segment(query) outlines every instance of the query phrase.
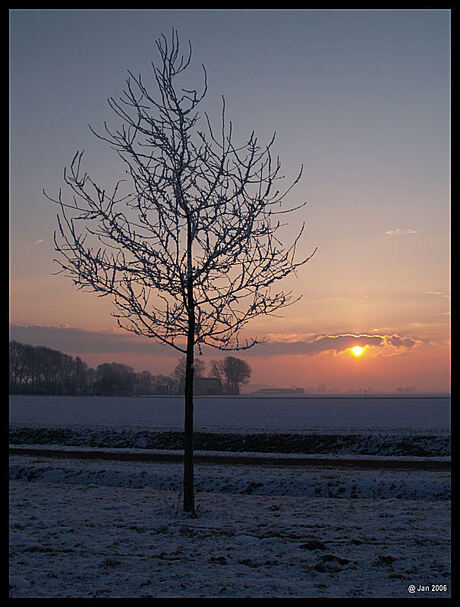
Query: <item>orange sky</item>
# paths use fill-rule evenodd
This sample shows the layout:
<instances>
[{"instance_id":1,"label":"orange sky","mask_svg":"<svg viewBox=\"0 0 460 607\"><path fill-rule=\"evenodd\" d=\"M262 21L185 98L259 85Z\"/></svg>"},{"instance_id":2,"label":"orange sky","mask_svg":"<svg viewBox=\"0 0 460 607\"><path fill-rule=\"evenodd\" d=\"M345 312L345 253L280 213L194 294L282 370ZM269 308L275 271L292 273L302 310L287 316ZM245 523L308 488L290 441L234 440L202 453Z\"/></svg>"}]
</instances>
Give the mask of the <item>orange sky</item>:
<instances>
[{"instance_id":1,"label":"orange sky","mask_svg":"<svg viewBox=\"0 0 460 607\"><path fill-rule=\"evenodd\" d=\"M248 390L263 387L302 387L308 392L397 392L429 392L434 393L450 391L450 340L434 341L419 333L417 338L395 333L388 334L374 331L368 333L320 334L301 337L297 335L281 336L270 334L268 342L241 353L227 352L245 359L251 366L253 372ZM36 345L46 345L71 354L81 356L92 368L103 362L121 362L131 366L137 371L148 370L155 374L171 374L177 362L179 353L172 349L135 336L128 336L119 329L110 332L80 330L67 326L27 326L13 325L11 337L21 342ZM207 349L202 356L208 370L212 360L221 357L226 353ZM360 356L354 356L351 349L358 345L363 349Z\"/></svg>"},{"instance_id":2,"label":"orange sky","mask_svg":"<svg viewBox=\"0 0 460 607\"><path fill-rule=\"evenodd\" d=\"M368 351L358 360L348 350L338 355L328 352L316 356L298 355L281 355L270 357L262 357L241 355L251 366L253 372L250 383L259 387L302 387L308 392L330 393L345 392L395 392L399 389L412 392L434 392L450 392L450 346L432 346L428 344L419 348L416 352L394 353L390 355ZM176 360L155 355L110 353L106 355L85 355L85 360L92 366L108 360L124 362L139 370L149 369L153 372L169 375L173 370ZM202 357L208 366L213 357Z\"/></svg>"}]
</instances>

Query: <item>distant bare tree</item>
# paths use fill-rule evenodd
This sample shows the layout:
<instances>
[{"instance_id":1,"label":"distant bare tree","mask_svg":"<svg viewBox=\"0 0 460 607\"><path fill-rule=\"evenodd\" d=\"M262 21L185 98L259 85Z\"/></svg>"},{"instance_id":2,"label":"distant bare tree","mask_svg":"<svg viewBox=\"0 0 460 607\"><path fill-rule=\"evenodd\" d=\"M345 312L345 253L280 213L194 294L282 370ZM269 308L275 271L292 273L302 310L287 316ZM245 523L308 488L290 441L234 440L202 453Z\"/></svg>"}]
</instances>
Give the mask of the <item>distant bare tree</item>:
<instances>
[{"instance_id":1,"label":"distant bare tree","mask_svg":"<svg viewBox=\"0 0 460 607\"><path fill-rule=\"evenodd\" d=\"M219 379L224 387L227 393L238 395L240 392L240 385L249 381L252 371L250 365L244 360L232 356L228 356L224 359L218 360L214 360L211 362L210 375Z\"/></svg>"},{"instance_id":2,"label":"distant bare tree","mask_svg":"<svg viewBox=\"0 0 460 607\"><path fill-rule=\"evenodd\" d=\"M187 361L186 357L181 357L178 361L172 375L179 390L181 387L183 392L184 389L187 369ZM199 377L203 377L205 369L205 363L201 359L197 358L194 361L194 378Z\"/></svg>"},{"instance_id":3,"label":"distant bare tree","mask_svg":"<svg viewBox=\"0 0 460 607\"><path fill-rule=\"evenodd\" d=\"M145 370L139 373L136 373L136 379L135 388L136 394L146 395L154 393L153 392L154 381L154 377L149 370Z\"/></svg>"},{"instance_id":4,"label":"distant bare tree","mask_svg":"<svg viewBox=\"0 0 460 607\"><path fill-rule=\"evenodd\" d=\"M210 376L213 377L218 378L221 383L224 387L225 379L224 360L213 360L212 362L211 360L210 372Z\"/></svg>"},{"instance_id":5,"label":"distant bare tree","mask_svg":"<svg viewBox=\"0 0 460 607\"><path fill-rule=\"evenodd\" d=\"M134 390L136 379L136 375L133 369L127 365L114 362L110 363L103 363L98 365L95 388L96 394L101 394L115 396L125 396L134 394Z\"/></svg>"},{"instance_id":6,"label":"distant bare tree","mask_svg":"<svg viewBox=\"0 0 460 607\"><path fill-rule=\"evenodd\" d=\"M231 123L226 123L224 99L219 129L214 131L207 113L202 118L196 109L208 90L205 67L202 90L178 87L177 80L190 65L191 44L185 54L180 52L177 32L173 30L170 41L163 35L156 43L160 61L152 66L156 95L152 94L141 77L128 72L125 89L119 100L108 99L109 106L121 121L119 128L105 127L104 134L92 133L112 146L124 164L130 187L120 180L109 193L82 170L82 152L78 151L64 174L64 182L72 196L49 198L60 205L55 243L61 271L71 277L78 288L87 288L102 296L111 296L118 310L114 314L120 326L133 333L153 338L186 355L184 446L184 510L194 513L193 428L193 382L195 351L206 345L225 350L237 350L252 347L256 339L239 340L240 330L254 317L271 314L294 301L290 292L272 291L274 284L292 273L312 256L295 261L296 247L305 224L288 247L279 240L280 217L300 207L283 208L280 203L302 174L282 194L275 186L281 178L279 160L271 157L274 136L267 145L260 146L253 132L241 147L233 143Z\"/></svg>"},{"instance_id":7,"label":"distant bare tree","mask_svg":"<svg viewBox=\"0 0 460 607\"><path fill-rule=\"evenodd\" d=\"M240 385L248 382L252 372L250 365L245 361L235 357L229 356L224 359L224 370L227 381L228 391L233 394L240 394Z\"/></svg>"},{"instance_id":8,"label":"distant bare tree","mask_svg":"<svg viewBox=\"0 0 460 607\"><path fill-rule=\"evenodd\" d=\"M28 367L27 362L26 349L32 350L32 346L27 346L15 341L9 341L9 382L11 391L16 390L17 386L21 386L27 383Z\"/></svg>"}]
</instances>

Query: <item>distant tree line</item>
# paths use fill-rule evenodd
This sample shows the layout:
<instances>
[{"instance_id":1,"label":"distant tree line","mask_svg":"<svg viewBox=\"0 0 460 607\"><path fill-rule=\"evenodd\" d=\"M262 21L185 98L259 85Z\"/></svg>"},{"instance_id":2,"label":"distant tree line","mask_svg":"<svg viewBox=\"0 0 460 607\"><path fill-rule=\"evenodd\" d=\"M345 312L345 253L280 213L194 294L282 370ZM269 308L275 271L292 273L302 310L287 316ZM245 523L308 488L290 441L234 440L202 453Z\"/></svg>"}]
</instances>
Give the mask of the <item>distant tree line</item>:
<instances>
[{"instance_id":1,"label":"distant tree line","mask_svg":"<svg viewBox=\"0 0 460 607\"><path fill-rule=\"evenodd\" d=\"M149 371L135 372L133 368L127 365L114 362L99 364L96 369L91 368L78 356L74 358L59 351L42 346L33 346L10 340L9 347L9 391L13 394L72 395L91 395L126 396L182 393L185 374L185 359L179 360L171 376L161 375L154 375ZM245 361L232 357L227 357L223 360L211 362L210 378L204 378L205 364L198 358L195 362L196 382L214 380L207 386L202 386L196 393L218 393L239 394L241 384L246 383L251 375L251 369Z\"/></svg>"},{"instance_id":2,"label":"distant tree line","mask_svg":"<svg viewBox=\"0 0 460 607\"><path fill-rule=\"evenodd\" d=\"M79 357L73 357L43 346L33 346L12 341L9 345L9 385L10 393L64 395L94 395L127 396L138 394L162 394L174 393L175 383L171 377L162 375L154 375L148 371L135 372L130 366L114 362L99 364L96 369L91 368Z\"/></svg>"}]
</instances>

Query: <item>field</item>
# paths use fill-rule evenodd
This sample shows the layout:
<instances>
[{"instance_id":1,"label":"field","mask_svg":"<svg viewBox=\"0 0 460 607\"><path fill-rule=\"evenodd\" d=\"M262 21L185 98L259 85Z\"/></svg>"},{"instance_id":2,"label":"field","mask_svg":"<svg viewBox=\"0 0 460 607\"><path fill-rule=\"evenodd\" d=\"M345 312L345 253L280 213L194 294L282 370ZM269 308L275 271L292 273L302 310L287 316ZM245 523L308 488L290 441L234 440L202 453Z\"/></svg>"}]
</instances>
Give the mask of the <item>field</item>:
<instances>
[{"instance_id":1,"label":"field","mask_svg":"<svg viewBox=\"0 0 460 607\"><path fill-rule=\"evenodd\" d=\"M393 397L336 397L307 398L303 397L253 397L249 396L231 397L202 396L195 398L195 426L196 430L225 431L301 432L348 430L356 431L403 430L414 432L423 430L450 431L450 398L440 397L427 398ZM15 395L10 397L10 421L15 424L52 426L109 427L183 430L183 397L89 397L29 396Z\"/></svg>"},{"instance_id":2,"label":"field","mask_svg":"<svg viewBox=\"0 0 460 607\"><path fill-rule=\"evenodd\" d=\"M411 469L411 460L449 461L449 399L398 402L399 418L389 412L395 402L382 401L383 409L373 409L374 427L364 426L368 412L359 401L310 402L300 415L301 401L285 399L277 410L272 401L265 408L265 426L260 401L228 402L227 414L219 416L208 397L208 411L198 424L202 436L227 438L226 449L217 452L215 443L202 443L200 453L227 453L243 440L238 452L264 455L257 431L274 438L275 423L285 433L294 429L293 418L298 417L296 435L309 438L309 456L322 449L321 457L328 459L328 466L220 465L196 464L197 516L192 518L181 511L181 463L80 459L70 453L67 459L13 454L10 458L10 597L112 597L234 597L326 597L437 598L450 596L450 470ZM47 448L88 449L140 453L155 450L155 440L173 435L175 408L149 407L147 400L124 399L131 408L131 423L123 428L124 409L116 402L109 417L105 399L89 424L88 416L96 401L83 403L81 410L65 398L33 397L32 402L17 396L11 402L11 445ZM340 458L346 457L405 461L389 469L342 468ZM233 417L247 404L245 424ZM296 450L286 457L303 456L301 439ZM173 443L162 452L181 452ZM424 457L414 455L415 444Z\"/></svg>"}]
</instances>

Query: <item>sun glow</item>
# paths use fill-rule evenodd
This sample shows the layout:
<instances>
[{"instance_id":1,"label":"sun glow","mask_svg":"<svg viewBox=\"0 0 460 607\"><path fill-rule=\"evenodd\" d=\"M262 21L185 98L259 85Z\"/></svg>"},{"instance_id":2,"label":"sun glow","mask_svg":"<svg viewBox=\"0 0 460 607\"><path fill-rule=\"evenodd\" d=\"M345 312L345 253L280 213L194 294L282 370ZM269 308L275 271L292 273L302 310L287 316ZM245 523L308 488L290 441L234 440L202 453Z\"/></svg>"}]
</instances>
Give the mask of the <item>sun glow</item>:
<instances>
[{"instance_id":1,"label":"sun glow","mask_svg":"<svg viewBox=\"0 0 460 607\"><path fill-rule=\"evenodd\" d=\"M356 347L351 348L351 350L354 355L354 356L358 357L362 355L364 351L364 348L359 346L354 346Z\"/></svg>"}]
</instances>

